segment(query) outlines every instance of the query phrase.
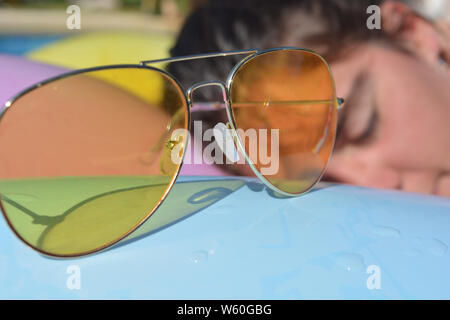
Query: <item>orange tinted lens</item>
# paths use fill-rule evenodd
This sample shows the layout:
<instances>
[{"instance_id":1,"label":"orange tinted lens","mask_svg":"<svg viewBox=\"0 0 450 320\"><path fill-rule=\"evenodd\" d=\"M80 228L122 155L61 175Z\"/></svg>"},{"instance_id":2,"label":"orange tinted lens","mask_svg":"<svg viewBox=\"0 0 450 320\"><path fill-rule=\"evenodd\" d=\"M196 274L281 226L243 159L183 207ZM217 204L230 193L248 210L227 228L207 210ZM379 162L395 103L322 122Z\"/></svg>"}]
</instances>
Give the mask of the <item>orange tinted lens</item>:
<instances>
[{"instance_id":1,"label":"orange tinted lens","mask_svg":"<svg viewBox=\"0 0 450 320\"><path fill-rule=\"evenodd\" d=\"M299 194L308 190L319 180L325 169L333 147L335 137L337 113L334 83L328 66L324 60L316 54L300 50L279 50L260 54L244 63L235 74L230 90L233 113L241 143L256 170L273 185L280 190L290 194ZM257 144L251 137L257 135Z\"/></svg>"},{"instance_id":2,"label":"orange tinted lens","mask_svg":"<svg viewBox=\"0 0 450 320\"><path fill-rule=\"evenodd\" d=\"M6 110L0 121L0 191L2 208L10 224L19 236L31 246L47 254L62 256L71 256L85 254L105 247L115 242L133 230L147 217L163 198L179 170L179 165L167 160L170 156L169 141L172 131L178 128L187 129L187 110L184 96L177 84L163 73L143 67L105 68L75 74L49 82L21 96Z\"/></svg>"}]
</instances>

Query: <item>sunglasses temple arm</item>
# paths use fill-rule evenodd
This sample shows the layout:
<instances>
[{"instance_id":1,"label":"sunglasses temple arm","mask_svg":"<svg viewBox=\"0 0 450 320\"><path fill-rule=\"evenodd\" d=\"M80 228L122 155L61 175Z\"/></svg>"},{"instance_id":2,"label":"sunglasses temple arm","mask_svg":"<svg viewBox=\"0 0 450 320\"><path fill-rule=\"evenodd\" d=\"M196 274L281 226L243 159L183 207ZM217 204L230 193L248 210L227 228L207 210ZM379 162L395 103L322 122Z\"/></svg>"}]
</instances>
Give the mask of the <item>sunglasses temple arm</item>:
<instances>
[{"instance_id":1,"label":"sunglasses temple arm","mask_svg":"<svg viewBox=\"0 0 450 320\"><path fill-rule=\"evenodd\" d=\"M283 105L305 105L326 104L333 103L333 100L294 100L290 101L276 101L254 102L242 102L232 103L232 106L236 108L240 108L264 105L268 107L270 104ZM226 108L224 103L211 103L207 104L195 104L193 107L194 111L212 111L224 109ZM335 101L338 109L342 108L344 102L344 98L337 98Z\"/></svg>"},{"instance_id":2,"label":"sunglasses temple arm","mask_svg":"<svg viewBox=\"0 0 450 320\"><path fill-rule=\"evenodd\" d=\"M268 107L270 104L285 105L307 105L324 104L333 103L333 100L294 100L290 101L276 101L254 102L244 102L232 103L233 107L249 107L259 105L264 105ZM344 103L344 99L342 98L337 98L335 101L336 105L338 109L342 108L342 107Z\"/></svg>"}]
</instances>

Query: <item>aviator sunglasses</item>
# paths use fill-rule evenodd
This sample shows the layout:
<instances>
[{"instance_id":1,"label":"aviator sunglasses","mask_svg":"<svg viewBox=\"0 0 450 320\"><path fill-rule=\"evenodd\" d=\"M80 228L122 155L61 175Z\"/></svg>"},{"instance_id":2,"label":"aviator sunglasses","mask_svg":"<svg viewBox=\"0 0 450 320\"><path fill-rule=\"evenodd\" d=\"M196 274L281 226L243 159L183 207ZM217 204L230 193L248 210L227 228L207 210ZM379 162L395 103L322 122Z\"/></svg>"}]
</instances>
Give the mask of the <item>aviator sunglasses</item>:
<instances>
[{"instance_id":1,"label":"aviator sunglasses","mask_svg":"<svg viewBox=\"0 0 450 320\"><path fill-rule=\"evenodd\" d=\"M36 84L16 95L0 111L0 209L14 233L29 246L43 254L55 257L74 257L90 254L107 248L124 239L149 219L167 197L179 174L183 162L173 162L172 153L176 149L181 160L186 154L191 126L191 109L195 112L194 91L212 85L223 93L222 107L213 112L223 112L236 149L243 155L248 166L268 189L283 196L298 196L310 190L322 177L333 149L336 134L337 112L344 100L337 97L333 77L326 61L318 54L308 50L296 48L277 48L267 50L249 50L204 54L147 61L134 65L112 65L71 71ZM185 90L177 79L166 71L167 64L199 59L228 57L242 57L229 73L226 81L208 81L194 84ZM276 130L278 137L278 172L266 175L257 152L253 154L245 138L237 132L249 130ZM264 144L275 143L269 132ZM173 138L175 130L186 133Z\"/></svg>"}]
</instances>

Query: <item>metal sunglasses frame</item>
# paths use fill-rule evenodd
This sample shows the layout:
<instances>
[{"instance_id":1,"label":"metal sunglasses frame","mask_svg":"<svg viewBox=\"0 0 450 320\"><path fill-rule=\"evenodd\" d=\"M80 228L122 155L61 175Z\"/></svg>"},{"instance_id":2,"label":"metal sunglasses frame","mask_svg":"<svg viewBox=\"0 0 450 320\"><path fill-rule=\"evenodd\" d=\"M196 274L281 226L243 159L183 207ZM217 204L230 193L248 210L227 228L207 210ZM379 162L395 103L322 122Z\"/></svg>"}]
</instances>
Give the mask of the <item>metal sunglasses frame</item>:
<instances>
[{"instance_id":1,"label":"metal sunglasses frame","mask_svg":"<svg viewBox=\"0 0 450 320\"><path fill-rule=\"evenodd\" d=\"M279 47L265 50L255 49L230 51L211 53L142 61L138 64L126 64L110 65L74 70L48 79L40 82L25 89L17 94L5 103L4 107L0 112L0 121L8 110L12 107L15 101L29 92L49 83L79 74L104 70L112 69L135 68L153 70L163 74L174 82L180 94L184 97L185 125L185 130L190 131L191 127L191 109L195 108L192 97L194 91L200 88L208 86L217 86L222 89L228 121L228 126L231 130L235 144L258 179L263 182L266 187L279 194L286 197L295 197L300 196L306 193L316 186L321 179L326 170L326 166L315 182L307 189L300 193L289 193L282 190L275 186L262 175L255 166L247 154L243 144L237 133L237 126L234 118L230 94L231 87L234 78L240 68L247 63L258 56L272 52L289 50L290 51L306 52L314 55L320 59L327 68L331 79L334 93L333 99L327 100L316 100L282 101L284 103L309 104L317 104L330 103L333 108L340 109L344 103L344 99L336 97L336 92L334 80L329 65L323 57L313 51L306 49L294 47ZM233 56L236 55L244 55L244 58L237 63L231 70L228 75L226 82L216 81L207 81L195 84L190 87L185 91L178 80L168 72L162 69L150 66L148 65L163 63L180 62L199 59ZM147 221L150 217L161 205L171 190L180 173L188 145L189 141L186 141L180 163L176 171L162 196L152 210L139 222L130 230L118 238L100 247L91 250L87 252L72 254L55 254L43 251L27 242L21 235L19 235L6 215L2 202L0 200L0 209L9 226L20 240L33 249L37 251L41 254L53 258L71 258L90 255L101 251L111 247L125 239ZM251 102L251 104L256 103L260 102Z\"/></svg>"}]
</instances>

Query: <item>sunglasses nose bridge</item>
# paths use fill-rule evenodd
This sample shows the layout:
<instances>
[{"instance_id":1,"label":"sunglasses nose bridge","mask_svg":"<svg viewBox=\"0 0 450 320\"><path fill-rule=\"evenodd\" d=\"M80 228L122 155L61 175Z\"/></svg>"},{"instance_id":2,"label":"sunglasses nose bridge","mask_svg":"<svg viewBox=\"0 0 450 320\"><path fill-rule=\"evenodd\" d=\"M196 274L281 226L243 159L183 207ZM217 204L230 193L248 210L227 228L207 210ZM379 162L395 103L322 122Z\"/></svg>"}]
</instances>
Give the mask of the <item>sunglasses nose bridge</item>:
<instances>
[{"instance_id":1,"label":"sunglasses nose bridge","mask_svg":"<svg viewBox=\"0 0 450 320\"><path fill-rule=\"evenodd\" d=\"M219 87L222 91L223 97L223 101L228 104L229 102L229 93L228 89L224 83L220 81L205 81L207 82L203 82L192 85L187 91L186 93L188 100L189 105L192 106L193 102L193 93L198 89L211 86L215 86Z\"/></svg>"}]
</instances>

